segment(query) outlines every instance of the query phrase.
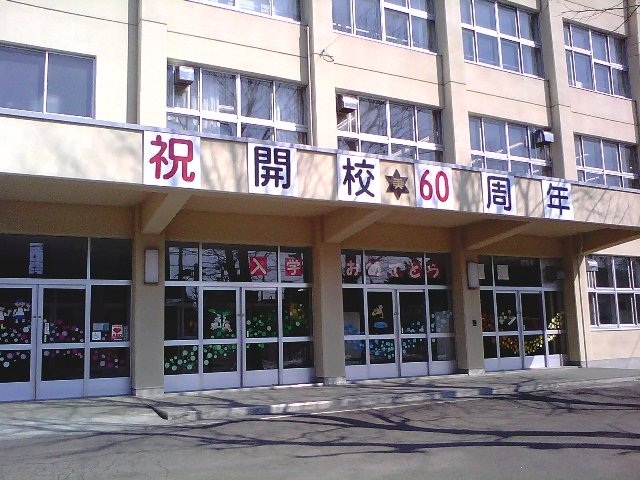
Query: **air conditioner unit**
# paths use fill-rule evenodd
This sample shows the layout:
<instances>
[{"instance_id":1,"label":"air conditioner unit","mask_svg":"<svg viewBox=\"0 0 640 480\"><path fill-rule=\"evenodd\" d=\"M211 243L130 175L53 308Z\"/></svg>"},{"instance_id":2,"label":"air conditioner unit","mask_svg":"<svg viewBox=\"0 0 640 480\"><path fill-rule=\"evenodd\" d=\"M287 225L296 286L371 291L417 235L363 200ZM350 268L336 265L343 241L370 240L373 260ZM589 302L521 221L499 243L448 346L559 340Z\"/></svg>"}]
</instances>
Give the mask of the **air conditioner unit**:
<instances>
[{"instance_id":1,"label":"air conditioner unit","mask_svg":"<svg viewBox=\"0 0 640 480\"><path fill-rule=\"evenodd\" d=\"M174 71L174 81L175 85L185 86L189 86L194 82L195 78L195 72L193 67L181 66L177 66Z\"/></svg>"},{"instance_id":2,"label":"air conditioner unit","mask_svg":"<svg viewBox=\"0 0 640 480\"><path fill-rule=\"evenodd\" d=\"M358 100L356 97L344 95L337 95L337 109L338 113L346 114L355 112L358 108Z\"/></svg>"},{"instance_id":3,"label":"air conditioner unit","mask_svg":"<svg viewBox=\"0 0 640 480\"><path fill-rule=\"evenodd\" d=\"M554 135L551 131L539 129L534 132L534 143L536 146L549 145L554 143Z\"/></svg>"},{"instance_id":4,"label":"air conditioner unit","mask_svg":"<svg viewBox=\"0 0 640 480\"><path fill-rule=\"evenodd\" d=\"M587 259L586 262L586 268L587 272L597 272L599 269L597 261L592 259Z\"/></svg>"}]
</instances>

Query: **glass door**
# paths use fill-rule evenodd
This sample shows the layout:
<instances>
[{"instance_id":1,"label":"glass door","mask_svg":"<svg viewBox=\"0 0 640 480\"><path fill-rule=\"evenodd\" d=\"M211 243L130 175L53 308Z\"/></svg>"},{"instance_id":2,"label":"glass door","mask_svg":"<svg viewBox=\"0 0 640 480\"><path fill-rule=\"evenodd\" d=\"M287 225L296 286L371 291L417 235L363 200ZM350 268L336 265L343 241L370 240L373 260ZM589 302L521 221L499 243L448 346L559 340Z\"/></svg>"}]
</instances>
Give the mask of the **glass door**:
<instances>
[{"instance_id":1,"label":"glass door","mask_svg":"<svg viewBox=\"0 0 640 480\"><path fill-rule=\"evenodd\" d=\"M522 328L522 349L524 368L543 368L546 366L545 357L545 342L543 302L543 297L542 292L536 292L530 293L520 292L519 296L520 304L520 313Z\"/></svg>"},{"instance_id":2,"label":"glass door","mask_svg":"<svg viewBox=\"0 0 640 480\"><path fill-rule=\"evenodd\" d=\"M243 330L244 350L243 373L243 386L275 385L279 383L279 365L283 363L280 357L279 340L282 332L279 332L278 297L276 288L267 288L263 289L243 289Z\"/></svg>"},{"instance_id":3,"label":"glass door","mask_svg":"<svg viewBox=\"0 0 640 480\"><path fill-rule=\"evenodd\" d=\"M202 356L203 388L228 388L241 386L241 371L238 367L241 363L239 355L241 351L238 347L239 335L239 291L235 289L205 289L203 293L203 337Z\"/></svg>"},{"instance_id":4,"label":"glass door","mask_svg":"<svg viewBox=\"0 0 640 480\"><path fill-rule=\"evenodd\" d=\"M0 401L25 400L35 399L35 360L33 348L36 343L34 324L36 319L33 314L34 302L34 287L28 286L2 286L0 290Z\"/></svg>"},{"instance_id":5,"label":"glass door","mask_svg":"<svg viewBox=\"0 0 640 480\"><path fill-rule=\"evenodd\" d=\"M36 370L36 399L78 397L83 395L85 373L89 360L86 356L85 347L86 337L85 333L86 323L86 292L84 287L62 286L51 287L47 286L39 286L37 315L38 334L36 355L39 361Z\"/></svg>"},{"instance_id":6,"label":"glass door","mask_svg":"<svg viewBox=\"0 0 640 480\"><path fill-rule=\"evenodd\" d=\"M521 330L518 315L518 296L517 292L496 292L495 296L496 318L497 322L498 370L511 370L522 369L522 361L521 354L522 350L521 339Z\"/></svg>"},{"instance_id":7,"label":"glass door","mask_svg":"<svg viewBox=\"0 0 640 480\"><path fill-rule=\"evenodd\" d=\"M368 290L367 295L367 306L368 352L369 378L395 377L399 375L396 348L396 333L395 322L396 312L394 308L394 291Z\"/></svg>"},{"instance_id":8,"label":"glass door","mask_svg":"<svg viewBox=\"0 0 640 480\"><path fill-rule=\"evenodd\" d=\"M406 376L429 375L427 327L427 315L424 291L398 291L398 303L400 342L400 376Z\"/></svg>"}]
</instances>

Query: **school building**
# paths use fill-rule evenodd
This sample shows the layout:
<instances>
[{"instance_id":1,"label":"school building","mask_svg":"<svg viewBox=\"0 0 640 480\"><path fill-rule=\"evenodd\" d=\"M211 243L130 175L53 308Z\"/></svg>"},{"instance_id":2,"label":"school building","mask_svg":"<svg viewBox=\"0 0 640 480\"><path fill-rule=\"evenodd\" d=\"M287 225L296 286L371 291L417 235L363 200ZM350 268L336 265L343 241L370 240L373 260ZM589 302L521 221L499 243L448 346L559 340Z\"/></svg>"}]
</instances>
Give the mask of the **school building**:
<instances>
[{"instance_id":1,"label":"school building","mask_svg":"<svg viewBox=\"0 0 640 480\"><path fill-rule=\"evenodd\" d=\"M155 0L0 0L0 401L107 395L153 395L169 392L316 382L334 385L348 380L488 372L569 365L640 368L640 173L638 160L640 79L640 1L601 0Z\"/></svg>"}]
</instances>

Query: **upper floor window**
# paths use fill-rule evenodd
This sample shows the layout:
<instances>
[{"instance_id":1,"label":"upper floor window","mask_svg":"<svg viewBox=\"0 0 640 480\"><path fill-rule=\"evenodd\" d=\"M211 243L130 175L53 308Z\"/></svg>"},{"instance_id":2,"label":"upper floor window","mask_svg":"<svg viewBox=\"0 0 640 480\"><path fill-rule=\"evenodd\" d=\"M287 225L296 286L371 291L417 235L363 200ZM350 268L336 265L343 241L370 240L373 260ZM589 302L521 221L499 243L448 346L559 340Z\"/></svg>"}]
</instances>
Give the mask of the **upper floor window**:
<instances>
[{"instance_id":1,"label":"upper floor window","mask_svg":"<svg viewBox=\"0 0 640 480\"><path fill-rule=\"evenodd\" d=\"M594 137L581 136L577 135L575 141L576 162L579 180L589 183L619 187L634 188L639 188L638 165L635 147Z\"/></svg>"},{"instance_id":2,"label":"upper floor window","mask_svg":"<svg viewBox=\"0 0 640 480\"><path fill-rule=\"evenodd\" d=\"M90 117L94 116L94 58L4 46L0 46L0 107L38 112Z\"/></svg>"},{"instance_id":3,"label":"upper floor window","mask_svg":"<svg viewBox=\"0 0 640 480\"><path fill-rule=\"evenodd\" d=\"M435 17L433 0L332 0L334 30L426 50L436 51L435 22Z\"/></svg>"},{"instance_id":4,"label":"upper floor window","mask_svg":"<svg viewBox=\"0 0 640 480\"><path fill-rule=\"evenodd\" d=\"M591 30L571 24L564 24L564 34L568 79L570 85L590 90L626 97L630 96L629 89L628 68L626 62L624 39Z\"/></svg>"},{"instance_id":5,"label":"upper floor window","mask_svg":"<svg viewBox=\"0 0 640 480\"><path fill-rule=\"evenodd\" d=\"M305 122L304 99L304 88L291 84L259 79L196 68L186 67L187 74L181 78L181 72L186 68L173 65L167 65L167 126L178 130L197 131L209 133L291 143L306 144L308 129Z\"/></svg>"},{"instance_id":6,"label":"upper floor window","mask_svg":"<svg viewBox=\"0 0 640 480\"><path fill-rule=\"evenodd\" d=\"M249 11L256 12L272 16L289 18L298 21L300 20L300 9L299 0L206 0L212 3L230 6Z\"/></svg>"},{"instance_id":7,"label":"upper floor window","mask_svg":"<svg viewBox=\"0 0 640 480\"><path fill-rule=\"evenodd\" d=\"M613 328L640 326L640 259L636 258L597 255L589 258L596 262L598 267L596 271L587 272L591 325L600 327Z\"/></svg>"},{"instance_id":8,"label":"upper floor window","mask_svg":"<svg viewBox=\"0 0 640 480\"><path fill-rule=\"evenodd\" d=\"M534 142L536 127L506 122L501 120L475 117L469 117L471 143L472 167L492 169L511 172L517 175L532 175L551 176L552 171L548 146L543 145L537 146Z\"/></svg>"},{"instance_id":9,"label":"upper floor window","mask_svg":"<svg viewBox=\"0 0 640 480\"><path fill-rule=\"evenodd\" d=\"M470 61L494 66L510 71L542 77L543 73L537 15L525 10L512 7L488 0L460 0L461 6L464 58Z\"/></svg>"},{"instance_id":10,"label":"upper floor window","mask_svg":"<svg viewBox=\"0 0 640 480\"><path fill-rule=\"evenodd\" d=\"M340 108L337 115L338 149L361 152L370 154L387 155L416 160L442 161L442 151L440 113L427 107L397 103L389 101L363 97L348 97L354 99L358 104L351 109ZM341 95L337 98L339 102L345 97Z\"/></svg>"}]
</instances>

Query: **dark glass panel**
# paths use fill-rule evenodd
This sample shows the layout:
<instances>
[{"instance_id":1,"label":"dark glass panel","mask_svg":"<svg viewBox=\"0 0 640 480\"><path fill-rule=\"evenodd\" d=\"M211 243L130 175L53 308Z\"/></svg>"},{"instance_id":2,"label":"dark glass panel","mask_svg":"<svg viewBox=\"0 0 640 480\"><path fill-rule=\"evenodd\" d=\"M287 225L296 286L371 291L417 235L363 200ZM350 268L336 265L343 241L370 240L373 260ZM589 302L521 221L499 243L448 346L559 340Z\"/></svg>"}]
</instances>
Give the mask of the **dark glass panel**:
<instances>
[{"instance_id":1,"label":"dark glass panel","mask_svg":"<svg viewBox=\"0 0 640 480\"><path fill-rule=\"evenodd\" d=\"M282 292L283 293L282 306L283 309L282 316L283 337L311 336L312 332L312 326L311 291L308 289L284 288Z\"/></svg>"},{"instance_id":2,"label":"dark glass panel","mask_svg":"<svg viewBox=\"0 0 640 480\"><path fill-rule=\"evenodd\" d=\"M250 343L246 345L246 371L263 370L270 370L278 368L278 343Z\"/></svg>"},{"instance_id":3,"label":"dark glass panel","mask_svg":"<svg viewBox=\"0 0 640 480\"><path fill-rule=\"evenodd\" d=\"M42 381L63 380L73 380L82 379L84 375L84 349L77 348L75 349L46 349L42 351Z\"/></svg>"},{"instance_id":4,"label":"dark glass panel","mask_svg":"<svg viewBox=\"0 0 640 480\"><path fill-rule=\"evenodd\" d=\"M197 287L165 287L165 318L164 322L165 336L165 340L198 339L198 292Z\"/></svg>"},{"instance_id":5,"label":"dark glass panel","mask_svg":"<svg viewBox=\"0 0 640 480\"><path fill-rule=\"evenodd\" d=\"M314 363L313 360L313 342L285 342L283 345L283 357L284 363L283 368L287 369L292 368L313 368Z\"/></svg>"},{"instance_id":6,"label":"dark glass panel","mask_svg":"<svg viewBox=\"0 0 640 480\"><path fill-rule=\"evenodd\" d=\"M91 332L91 341L129 341L130 297L130 286L96 285L91 287L91 314L90 318Z\"/></svg>"},{"instance_id":7,"label":"dark glass panel","mask_svg":"<svg viewBox=\"0 0 640 480\"><path fill-rule=\"evenodd\" d=\"M356 335L365 333L365 323L364 306L363 291L360 289L343 289L343 306L344 328L344 335Z\"/></svg>"},{"instance_id":8,"label":"dark glass panel","mask_svg":"<svg viewBox=\"0 0 640 480\"><path fill-rule=\"evenodd\" d=\"M180 345L176 346L164 346L164 371L165 375L195 374L199 373L198 362L198 345Z\"/></svg>"},{"instance_id":9,"label":"dark glass panel","mask_svg":"<svg viewBox=\"0 0 640 480\"><path fill-rule=\"evenodd\" d=\"M132 277L132 244L131 240L125 239L111 239L93 238L91 241L91 278L96 279L130 280Z\"/></svg>"},{"instance_id":10,"label":"dark glass panel","mask_svg":"<svg viewBox=\"0 0 640 480\"><path fill-rule=\"evenodd\" d=\"M237 344L212 344L203 346L203 373L234 372L238 370L237 357Z\"/></svg>"},{"instance_id":11,"label":"dark glass panel","mask_svg":"<svg viewBox=\"0 0 640 480\"><path fill-rule=\"evenodd\" d=\"M0 350L0 383L22 382L26 382L30 381L30 368L31 350Z\"/></svg>"},{"instance_id":12,"label":"dark glass panel","mask_svg":"<svg viewBox=\"0 0 640 480\"><path fill-rule=\"evenodd\" d=\"M129 348L99 348L90 350L90 378L108 378L127 377L130 375L129 354Z\"/></svg>"}]
</instances>

